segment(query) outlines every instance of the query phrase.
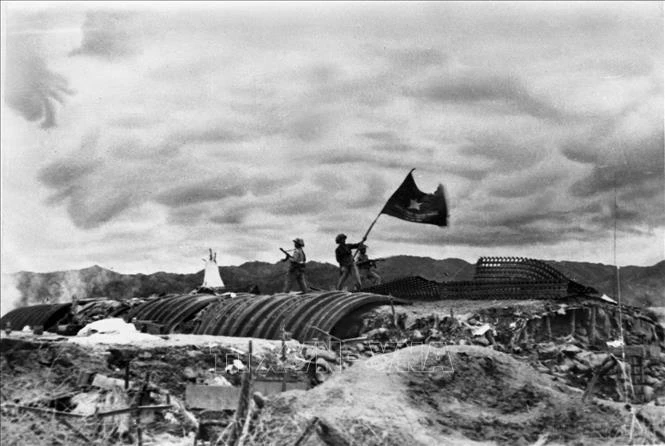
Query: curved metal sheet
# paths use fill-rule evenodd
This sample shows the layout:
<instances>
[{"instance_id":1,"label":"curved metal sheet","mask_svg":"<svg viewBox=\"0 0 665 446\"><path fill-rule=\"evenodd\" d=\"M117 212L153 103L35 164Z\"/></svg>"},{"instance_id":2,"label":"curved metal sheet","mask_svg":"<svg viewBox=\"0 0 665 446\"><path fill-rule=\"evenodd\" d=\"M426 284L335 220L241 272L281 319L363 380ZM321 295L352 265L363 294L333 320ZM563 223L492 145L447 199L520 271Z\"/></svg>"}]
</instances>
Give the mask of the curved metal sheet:
<instances>
[{"instance_id":1,"label":"curved metal sheet","mask_svg":"<svg viewBox=\"0 0 665 446\"><path fill-rule=\"evenodd\" d=\"M225 309L225 316L221 319L216 331L214 334L218 334L226 336L232 336L230 329L234 321L244 310L248 306L255 300L255 297L250 297L244 296L242 297L236 297L234 302L230 303Z\"/></svg>"},{"instance_id":2,"label":"curved metal sheet","mask_svg":"<svg viewBox=\"0 0 665 446\"><path fill-rule=\"evenodd\" d=\"M338 291L326 292L320 295L315 299L305 302L301 306L291 313L285 321L285 329L290 332L294 338L299 339L304 324L310 321L312 315L321 309L333 303L337 300L342 299L350 294L348 292Z\"/></svg>"},{"instance_id":3,"label":"curved metal sheet","mask_svg":"<svg viewBox=\"0 0 665 446\"><path fill-rule=\"evenodd\" d=\"M163 323L167 332L171 333L179 325L192 317L201 310L217 300L217 296L211 295L199 295L192 299L187 299L175 306L174 310L163 317L163 322L159 321L158 323Z\"/></svg>"},{"instance_id":4,"label":"curved metal sheet","mask_svg":"<svg viewBox=\"0 0 665 446\"><path fill-rule=\"evenodd\" d=\"M257 313L258 309L264 306L265 304L275 300L272 296L257 296L238 314L231 319L231 324L228 330L229 336L239 336L242 331L252 330L255 328L249 322L253 315Z\"/></svg>"},{"instance_id":5,"label":"curved metal sheet","mask_svg":"<svg viewBox=\"0 0 665 446\"><path fill-rule=\"evenodd\" d=\"M260 333L263 326L265 325L268 315L272 313L285 301L289 299L289 294L281 294L274 296L267 296L265 300L260 300L261 304L254 312L254 313L246 323L241 328L238 336L243 337L247 337L252 332Z\"/></svg>"},{"instance_id":6,"label":"curved metal sheet","mask_svg":"<svg viewBox=\"0 0 665 446\"><path fill-rule=\"evenodd\" d=\"M0 320L0 327L4 329L9 321L13 330L20 330L26 325L31 327L42 326L44 330L48 330L59 324L59 322L70 314L71 303L63 304L45 304L18 308L7 313Z\"/></svg>"},{"instance_id":7,"label":"curved metal sheet","mask_svg":"<svg viewBox=\"0 0 665 446\"><path fill-rule=\"evenodd\" d=\"M303 302L310 300L312 297L306 294L298 294L293 296L275 309L273 313L269 315L265 325L261 326L259 330L255 331L257 337L260 337L268 339L279 339L281 336L281 328L284 323L285 327L285 320L289 315L296 314L298 309Z\"/></svg>"},{"instance_id":8,"label":"curved metal sheet","mask_svg":"<svg viewBox=\"0 0 665 446\"><path fill-rule=\"evenodd\" d=\"M326 332L330 333L337 324L349 315L364 307L368 310L372 308L390 303L390 298L385 296L365 293L356 293L345 298L326 307L316 314L312 316L310 324L304 327L304 329L300 334L300 338L305 339L312 339L318 332L311 327L316 327Z\"/></svg>"}]
</instances>

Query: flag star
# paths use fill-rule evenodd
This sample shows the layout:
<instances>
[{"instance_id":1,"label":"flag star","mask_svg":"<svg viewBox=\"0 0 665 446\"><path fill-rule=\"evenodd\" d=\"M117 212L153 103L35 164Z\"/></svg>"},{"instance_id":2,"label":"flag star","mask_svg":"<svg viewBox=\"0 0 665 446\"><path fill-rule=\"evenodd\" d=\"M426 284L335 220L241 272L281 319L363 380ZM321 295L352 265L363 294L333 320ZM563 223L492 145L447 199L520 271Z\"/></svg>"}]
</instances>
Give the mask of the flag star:
<instances>
[{"instance_id":1,"label":"flag star","mask_svg":"<svg viewBox=\"0 0 665 446\"><path fill-rule=\"evenodd\" d=\"M411 199L410 202L408 209L420 210L422 203L421 203L416 200Z\"/></svg>"}]
</instances>

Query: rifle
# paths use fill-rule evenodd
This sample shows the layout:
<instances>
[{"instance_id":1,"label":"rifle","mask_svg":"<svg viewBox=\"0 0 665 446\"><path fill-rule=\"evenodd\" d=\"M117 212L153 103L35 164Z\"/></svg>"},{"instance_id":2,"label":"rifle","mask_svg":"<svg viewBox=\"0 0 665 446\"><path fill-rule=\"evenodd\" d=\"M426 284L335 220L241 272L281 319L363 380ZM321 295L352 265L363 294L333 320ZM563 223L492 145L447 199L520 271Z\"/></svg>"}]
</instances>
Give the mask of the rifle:
<instances>
[{"instance_id":1,"label":"rifle","mask_svg":"<svg viewBox=\"0 0 665 446\"><path fill-rule=\"evenodd\" d=\"M286 261L293 257L292 256L289 252L280 247L279 249L285 254L285 258L280 261Z\"/></svg>"},{"instance_id":2,"label":"rifle","mask_svg":"<svg viewBox=\"0 0 665 446\"><path fill-rule=\"evenodd\" d=\"M371 267L376 267L376 263L379 262L385 261L387 259L383 258L379 258L375 259L370 259L363 261L357 262L357 266L361 266L368 265Z\"/></svg>"}]
</instances>

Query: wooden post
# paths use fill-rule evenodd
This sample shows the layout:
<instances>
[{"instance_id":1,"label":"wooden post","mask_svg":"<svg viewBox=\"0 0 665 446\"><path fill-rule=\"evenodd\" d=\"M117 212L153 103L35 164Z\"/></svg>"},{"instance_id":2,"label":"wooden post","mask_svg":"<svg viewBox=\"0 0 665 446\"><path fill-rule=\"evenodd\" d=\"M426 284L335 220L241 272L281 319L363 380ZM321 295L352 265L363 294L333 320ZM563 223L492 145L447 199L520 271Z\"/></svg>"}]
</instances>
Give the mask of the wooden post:
<instances>
[{"instance_id":1,"label":"wooden post","mask_svg":"<svg viewBox=\"0 0 665 446\"><path fill-rule=\"evenodd\" d=\"M595 344L596 338L596 317L597 309L594 305L591 308L591 313L590 334L589 336L590 344Z\"/></svg>"},{"instance_id":2,"label":"wooden post","mask_svg":"<svg viewBox=\"0 0 665 446\"><path fill-rule=\"evenodd\" d=\"M281 386L282 392L286 391L286 374L287 374L285 365L286 359L286 338L284 324L283 322L281 325L281 348L282 346L281 353L281 358L283 365L282 388Z\"/></svg>"},{"instance_id":3,"label":"wooden post","mask_svg":"<svg viewBox=\"0 0 665 446\"><path fill-rule=\"evenodd\" d=\"M549 341L552 341L552 336L551 321L549 315L546 315L545 317L546 325L548 336Z\"/></svg>"},{"instance_id":4,"label":"wooden post","mask_svg":"<svg viewBox=\"0 0 665 446\"><path fill-rule=\"evenodd\" d=\"M573 310L571 312L572 315L571 320L571 336L574 336L575 334L576 328L575 330L576 322L576 315L575 317L576 312L577 311Z\"/></svg>"},{"instance_id":5,"label":"wooden post","mask_svg":"<svg viewBox=\"0 0 665 446\"><path fill-rule=\"evenodd\" d=\"M124 386L125 391L127 391L129 386L130 370L130 361L128 361L125 366Z\"/></svg>"},{"instance_id":6,"label":"wooden post","mask_svg":"<svg viewBox=\"0 0 665 446\"><path fill-rule=\"evenodd\" d=\"M295 446L300 446L305 443L318 424L319 419L315 416L308 422L306 427L304 431L298 439L294 445Z\"/></svg>"},{"instance_id":7,"label":"wooden post","mask_svg":"<svg viewBox=\"0 0 665 446\"><path fill-rule=\"evenodd\" d=\"M393 327L397 328L397 323L395 309L394 310L393 296L391 295L389 295L391 309L392 317Z\"/></svg>"}]
</instances>

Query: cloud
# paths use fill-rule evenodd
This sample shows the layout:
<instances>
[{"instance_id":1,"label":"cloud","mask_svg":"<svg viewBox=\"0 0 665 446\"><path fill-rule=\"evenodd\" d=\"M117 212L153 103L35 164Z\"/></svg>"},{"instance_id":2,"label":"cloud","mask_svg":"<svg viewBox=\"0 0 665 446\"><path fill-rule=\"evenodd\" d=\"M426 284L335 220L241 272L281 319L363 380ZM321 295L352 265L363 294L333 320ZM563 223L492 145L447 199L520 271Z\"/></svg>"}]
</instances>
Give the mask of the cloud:
<instances>
[{"instance_id":1,"label":"cloud","mask_svg":"<svg viewBox=\"0 0 665 446\"><path fill-rule=\"evenodd\" d=\"M211 124L210 126L203 128L192 128L184 129L174 133L171 137L174 140L182 142L183 144L190 143L206 143L229 142L236 142L244 140L244 136L225 127L222 127Z\"/></svg>"},{"instance_id":2,"label":"cloud","mask_svg":"<svg viewBox=\"0 0 665 446\"><path fill-rule=\"evenodd\" d=\"M142 31L142 23L136 19L138 14L128 12L99 10L101 11L89 11L82 26L83 35L80 47L70 52L71 56L83 55L90 56L95 56L107 59L115 59L133 55L138 51L140 35Z\"/></svg>"},{"instance_id":3,"label":"cloud","mask_svg":"<svg viewBox=\"0 0 665 446\"><path fill-rule=\"evenodd\" d=\"M245 185L239 182L237 178L226 176L211 178L189 184L181 185L167 189L155 196L155 201L170 207L181 207L204 202L218 201L228 197L236 197L244 195L247 190Z\"/></svg>"},{"instance_id":4,"label":"cloud","mask_svg":"<svg viewBox=\"0 0 665 446\"><path fill-rule=\"evenodd\" d=\"M64 104L66 96L74 94L65 77L50 70L45 59L39 53L39 44L34 36L15 34L10 31L7 35L6 45L7 53L6 59L5 90L5 102L26 120L39 122L41 127L45 129L56 126L56 116L57 104Z\"/></svg>"},{"instance_id":5,"label":"cloud","mask_svg":"<svg viewBox=\"0 0 665 446\"><path fill-rule=\"evenodd\" d=\"M438 103L447 103L482 107L501 114L521 113L540 118L558 121L564 118L564 114L544 98L540 98L530 92L524 82L513 76L461 71L453 74L442 74L437 77L426 82L424 86L404 89L406 94L426 101Z\"/></svg>"},{"instance_id":6,"label":"cloud","mask_svg":"<svg viewBox=\"0 0 665 446\"><path fill-rule=\"evenodd\" d=\"M41 169L38 174L38 179L45 185L57 189L66 188L78 182L82 179L96 170L99 166L94 162L73 158L63 160L54 162Z\"/></svg>"},{"instance_id":7,"label":"cloud","mask_svg":"<svg viewBox=\"0 0 665 446\"><path fill-rule=\"evenodd\" d=\"M402 68L409 68L409 69L426 67L431 66L438 66L444 64L448 61L448 56L437 49L431 48L410 48L406 49L397 49L392 51L390 55L396 66Z\"/></svg>"}]
</instances>

